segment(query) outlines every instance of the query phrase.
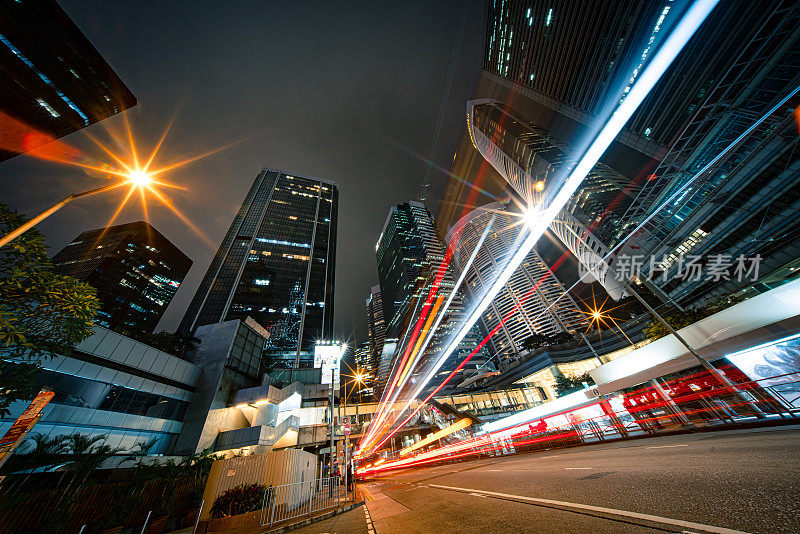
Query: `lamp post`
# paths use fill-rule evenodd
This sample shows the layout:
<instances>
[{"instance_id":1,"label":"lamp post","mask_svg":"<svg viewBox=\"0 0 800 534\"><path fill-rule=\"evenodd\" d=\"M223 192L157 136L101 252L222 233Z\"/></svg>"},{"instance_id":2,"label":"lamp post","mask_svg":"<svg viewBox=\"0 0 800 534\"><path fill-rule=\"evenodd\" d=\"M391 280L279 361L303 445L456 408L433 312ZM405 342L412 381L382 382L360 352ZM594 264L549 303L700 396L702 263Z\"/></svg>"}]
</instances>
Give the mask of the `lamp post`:
<instances>
[{"instance_id":1,"label":"lamp post","mask_svg":"<svg viewBox=\"0 0 800 534\"><path fill-rule=\"evenodd\" d=\"M112 184L87 191L70 195L30 220L26 222L0 239L0 247L4 246L8 243L57 211L73 200L110 190L124 185L125 182Z\"/></svg>"},{"instance_id":2,"label":"lamp post","mask_svg":"<svg viewBox=\"0 0 800 534\"><path fill-rule=\"evenodd\" d=\"M344 417L347 417L348 426L345 427L344 438L344 463L343 467L344 471L344 475L345 491L348 491L348 468L350 465L350 460L348 456L349 442L349 417L346 412L347 406L347 399L349 395L347 391L347 380L344 384L345 390L345 394L343 400L343 405ZM364 381L364 376L362 373L358 373L352 377L355 379L349 382L353 383L360 384ZM359 394L360 396L360 389Z\"/></svg>"},{"instance_id":3,"label":"lamp post","mask_svg":"<svg viewBox=\"0 0 800 534\"><path fill-rule=\"evenodd\" d=\"M71 194L38 215L7 234L0 239L0 247L4 246L11 241L16 238L72 201L80 198L97 194L129 184L135 187L143 187L148 185L151 181L149 174L142 171L131 172L127 177L127 180L111 184L79 193L75 193Z\"/></svg>"}]
</instances>

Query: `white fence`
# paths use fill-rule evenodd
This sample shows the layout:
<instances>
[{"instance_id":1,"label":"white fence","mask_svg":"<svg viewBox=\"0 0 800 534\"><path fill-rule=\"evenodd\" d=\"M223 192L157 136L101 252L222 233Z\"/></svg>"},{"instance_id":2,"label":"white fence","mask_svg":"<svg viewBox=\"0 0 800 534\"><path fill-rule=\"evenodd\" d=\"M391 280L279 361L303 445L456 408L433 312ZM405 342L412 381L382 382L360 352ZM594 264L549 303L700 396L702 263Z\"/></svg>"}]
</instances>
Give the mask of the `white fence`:
<instances>
[{"instance_id":1,"label":"white fence","mask_svg":"<svg viewBox=\"0 0 800 534\"><path fill-rule=\"evenodd\" d=\"M339 476L335 476L308 481L270 487L265 490L262 500L260 520L261 526L270 526L291 519L311 514L317 511L337 507L352 498L352 492L347 492Z\"/></svg>"}]
</instances>

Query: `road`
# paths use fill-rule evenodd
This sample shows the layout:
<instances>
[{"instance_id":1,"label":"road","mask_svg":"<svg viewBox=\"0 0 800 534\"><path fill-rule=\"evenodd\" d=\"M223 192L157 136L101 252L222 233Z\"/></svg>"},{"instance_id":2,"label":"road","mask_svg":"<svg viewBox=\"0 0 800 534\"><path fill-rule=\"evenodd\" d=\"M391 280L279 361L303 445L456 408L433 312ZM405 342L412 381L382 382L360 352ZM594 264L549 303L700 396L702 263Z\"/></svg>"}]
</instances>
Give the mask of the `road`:
<instances>
[{"instance_id":1,"label":"road","mask_svg":"<svg viewBox=\"0 0 800 534\"><path fill-rule=\"evenodd\" d=\"M577 532L609 533L680 532L714 532L731 534L732 530L756 533L800 532L800 426L668 436L493 458L395 472L361 484L367 503L367 511L362 507L334 519L299 531L310 534L327 532L376 534L526 532L554 533Z\"/></svg>"}]
</instances>

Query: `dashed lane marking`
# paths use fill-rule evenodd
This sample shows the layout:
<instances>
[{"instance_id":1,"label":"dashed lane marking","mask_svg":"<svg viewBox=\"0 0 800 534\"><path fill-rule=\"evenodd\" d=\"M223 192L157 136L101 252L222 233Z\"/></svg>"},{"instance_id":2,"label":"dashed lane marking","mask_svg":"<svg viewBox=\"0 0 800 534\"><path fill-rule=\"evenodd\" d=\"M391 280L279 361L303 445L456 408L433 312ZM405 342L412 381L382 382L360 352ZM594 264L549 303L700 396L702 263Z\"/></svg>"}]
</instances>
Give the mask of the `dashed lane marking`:
<instances>
[{"instance_id":1,"label":"dashed lane marking","mask_svg":"<svg viewBox=\"0 0 800 534\"><path fill-rule=\"evenodd\" d=\"M462 492L471 494L479 493L492 497L502 498L549 506L556 506L578 512L596 512L616 516L670 525L702 532L716 534L748 534L742 531L687 521L663 517L659 516L584 504L538 498L467 488L454 487L430 484L428 487Z\"/></svg>"},{"instance_id":2,"label":"dashed lane marking","mask_svg":"<svg viewBox=\"0 0 800 534\"><path fill-rule=\"evenodd\" d=\"M570 470L586 470L593 469L590 467L567 467L563 469Z\"/></svg>"}]
</instances>

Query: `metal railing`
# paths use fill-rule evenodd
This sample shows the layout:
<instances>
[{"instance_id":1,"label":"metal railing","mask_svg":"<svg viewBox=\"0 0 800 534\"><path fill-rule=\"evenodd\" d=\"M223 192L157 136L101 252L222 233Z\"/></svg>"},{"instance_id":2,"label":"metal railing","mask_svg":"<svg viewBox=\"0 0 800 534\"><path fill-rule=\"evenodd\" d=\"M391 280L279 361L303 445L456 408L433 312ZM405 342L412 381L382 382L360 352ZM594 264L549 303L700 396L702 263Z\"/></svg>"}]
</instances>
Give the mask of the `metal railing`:
<instances>
[{"instance_id":1,"label":"metal railing","mask_svg":"<svg viewBox=\"0 0 800 534\"><path fill-rule=\"evenodd\" d=\"M260 516L260 526L268 526L292 519L309 515L315 512L339 506L351 499L355 493L346 489L341 478L337 476L333 476L304 482L300 482L267 488L263 494Z\"/></svg>"}]
</instances>

